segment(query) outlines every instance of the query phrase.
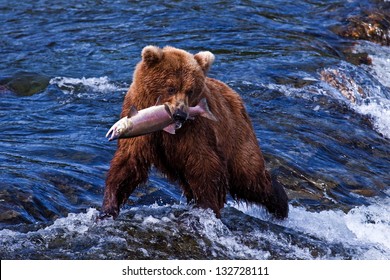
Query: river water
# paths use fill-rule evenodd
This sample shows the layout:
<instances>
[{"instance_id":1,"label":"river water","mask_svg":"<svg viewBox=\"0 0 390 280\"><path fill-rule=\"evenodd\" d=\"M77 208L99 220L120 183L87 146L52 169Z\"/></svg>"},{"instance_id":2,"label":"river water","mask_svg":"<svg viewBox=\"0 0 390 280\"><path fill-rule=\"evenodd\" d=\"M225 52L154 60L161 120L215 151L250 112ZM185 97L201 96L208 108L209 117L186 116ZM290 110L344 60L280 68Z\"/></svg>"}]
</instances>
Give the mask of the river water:
<instances>
[{"instance_id":1,"label":"river water","mask_svg":"<svg viewBox=\"0 0 390 280\"><path fill-rule=\"evenodd\" d=\"M390 48L369 42L345 39L333 33L334 26L342 25L345 19L377 4L368 0L236 1L117 1L94 0L27 1L17 2L0 0L0 70L0 259L390 259ZM107 141L104 134L118 118L124 96L131 82L134 66L139 61L142 48L150 44L161 46L170 45L195 53L204 50L214 52L216 60L209 74L233 87L244 99L269 170L285 188L290 200L290 217L283 221L275 220L261 208L237 203L229 199L220 219L216 219L211 211L188 206L179 188L152 169L147 183L134 192L117 220L96 221L103 194L105 176L117 144ZM367 53L372 61L372 65L358 65L349 60L346 53ZM343 94L343 89L323 77L332 77L345 87L349 95Z\"/></svg>"}]
</instances>

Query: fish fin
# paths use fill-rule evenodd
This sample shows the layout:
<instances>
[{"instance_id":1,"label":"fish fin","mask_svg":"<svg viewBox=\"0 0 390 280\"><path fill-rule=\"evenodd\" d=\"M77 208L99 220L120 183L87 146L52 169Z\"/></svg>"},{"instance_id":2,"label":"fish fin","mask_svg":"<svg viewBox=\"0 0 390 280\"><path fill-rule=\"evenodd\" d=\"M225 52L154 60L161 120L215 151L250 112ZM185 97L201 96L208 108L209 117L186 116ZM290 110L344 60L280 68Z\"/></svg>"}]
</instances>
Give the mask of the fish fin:
<instances>
[{"instance_id":1,"label":"fish fin","mask_svg":"<svg viewBox=\"0 0 390 280\"><path fill-rule=\"evenodd\" d=\"M175 134L176 127L175 123L169 125L163 129L164 131L169 133L171 134Z\"/></svg>"},{"instance_id":2,"label":"fish fin","mask_svg":"<svg viewBox=\"0 0 390 280\"><path fill-rule=\"evenodd\" d=\"M128 115L129 119L130 118L136 115L137 113L138 115L138 112L134 105L133 104L130 108Z\"/></svg>"},{"instance_id":3,"label":"fish fin","mask_svg":"<svg viewBox=\"0 0 390 280\"><path fill-rule=\"evenodd\" d=\"M199 115L201 116L214 121L217 121L217 119L214 114L210 111L206 98L202 98L199 103L198 106L204 111Z\"/></svg>"},{"instance_id":4,"label":"fish fin","mask_svg":"<svg viewBox=\"0 0 390 280\"><path fill-rule=\"evenodd\" d=\"M161 101L162 97L161 95L157 98L155 106L162 105Z\"/></svg>"}]
</instances>

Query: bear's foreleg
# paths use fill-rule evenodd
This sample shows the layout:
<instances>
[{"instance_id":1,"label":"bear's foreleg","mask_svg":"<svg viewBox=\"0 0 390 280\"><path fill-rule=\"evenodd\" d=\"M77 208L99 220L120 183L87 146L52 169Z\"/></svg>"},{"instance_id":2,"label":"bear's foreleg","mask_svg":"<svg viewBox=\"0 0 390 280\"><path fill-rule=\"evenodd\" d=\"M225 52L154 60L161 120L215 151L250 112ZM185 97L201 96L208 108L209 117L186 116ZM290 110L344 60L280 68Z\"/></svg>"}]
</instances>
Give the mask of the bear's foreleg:
<instances>
[{"instance_id":1,"label":"bear's foreleg","mask_svg":"<svg viewBox=\"0 0 390 280\"><path fill-rule=\"evenodd\" d=\"M111 163L110 168L107 175L101 217L103 218L111 216L115 219L118 215L121 207L127 200L130 195L139 184L144 183L147 179L148 173L150 168L150 164L141 151L143 149L137 149L136 141L132 141L133 140L123 140L128 142L118 148Z\"/></svg>"}]
</instances>

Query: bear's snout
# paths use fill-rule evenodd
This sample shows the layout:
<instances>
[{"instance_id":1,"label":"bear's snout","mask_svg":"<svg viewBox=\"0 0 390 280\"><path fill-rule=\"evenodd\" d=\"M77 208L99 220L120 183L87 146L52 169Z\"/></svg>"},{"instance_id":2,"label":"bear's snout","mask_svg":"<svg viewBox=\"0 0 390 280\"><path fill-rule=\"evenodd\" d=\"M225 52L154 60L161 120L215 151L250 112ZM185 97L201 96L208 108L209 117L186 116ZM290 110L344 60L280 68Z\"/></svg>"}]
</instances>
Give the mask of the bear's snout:
<instances>
[{"instance_id":1,"label":"bear's snout","mask_svg":"<svg viewBox=\"0 0 390 280\"><path fill-rule=\"evenodd\" d=\"M188 99L184 99L186 100L181 100L176 102L176 105L172 114L172 117L173 119L176 123L177 127L179 127L180 128L183 123L187 120L189 115L188 110L189 112L188 105Z\"/></svg>"}]
</instances>

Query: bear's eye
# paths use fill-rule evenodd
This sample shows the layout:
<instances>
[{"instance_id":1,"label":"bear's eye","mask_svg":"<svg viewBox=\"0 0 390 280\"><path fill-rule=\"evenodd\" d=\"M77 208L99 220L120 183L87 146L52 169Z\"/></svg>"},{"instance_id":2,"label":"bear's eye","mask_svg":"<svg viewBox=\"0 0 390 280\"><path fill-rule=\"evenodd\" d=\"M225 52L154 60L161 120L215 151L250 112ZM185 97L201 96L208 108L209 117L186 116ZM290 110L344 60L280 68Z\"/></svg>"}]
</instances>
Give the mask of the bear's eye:
<instances>
[{"instance_id":1,"label":"bear's eye","mask_svg":"<svg viewBox=\"0 0 390 280\"><path fill-rule=\"evenodd\" d=\"M169 95L177 94L176 93L177 91L175 87L168 87L167 91Z\"/></svg>"}]
</instances>

